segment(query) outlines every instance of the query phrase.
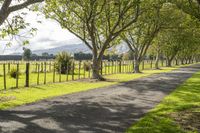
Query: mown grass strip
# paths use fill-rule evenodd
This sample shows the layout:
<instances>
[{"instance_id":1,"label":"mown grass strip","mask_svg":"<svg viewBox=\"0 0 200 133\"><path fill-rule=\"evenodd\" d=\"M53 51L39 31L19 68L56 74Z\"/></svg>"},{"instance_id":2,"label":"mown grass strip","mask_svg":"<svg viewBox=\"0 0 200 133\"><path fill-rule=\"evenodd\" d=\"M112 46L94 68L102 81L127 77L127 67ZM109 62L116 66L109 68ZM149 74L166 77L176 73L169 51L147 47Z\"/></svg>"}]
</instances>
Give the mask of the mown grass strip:
<instances>
[{"instance_id":1,"label":"mown grass strip","mask_svg":"<svg viewBox=\"0 0 200 133\"><path fill-rule=\"evenodd\" d=\"M157 106L144 117L127 130L127 133L195 133L200 132L200 120L200 72L199 72L195 74L183 84L168 96Z\"/></svg>"}]
</instances>

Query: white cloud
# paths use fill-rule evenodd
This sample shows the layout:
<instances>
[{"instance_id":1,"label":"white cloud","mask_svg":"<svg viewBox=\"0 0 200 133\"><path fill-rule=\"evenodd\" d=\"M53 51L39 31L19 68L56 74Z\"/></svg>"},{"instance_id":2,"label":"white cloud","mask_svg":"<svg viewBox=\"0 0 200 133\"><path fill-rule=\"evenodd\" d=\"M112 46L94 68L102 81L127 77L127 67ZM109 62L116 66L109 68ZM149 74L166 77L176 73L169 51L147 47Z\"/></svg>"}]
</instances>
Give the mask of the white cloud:
<instances>
[{"instance_id":1,"label":"white cloud","mask_svg":"<svg viewBox=\"0 0 200 133\"><path fill-rule=\"evenodd\" d=\"M29 39L30 43L30 44L26 46L32 50L47 49L59 46L70 44L74 44L81 43L81 41L71 33L65 29L62 29L60 25L55 21L54 20L46 19L45 18L43 15L39 15L38 17L37 13L33 12L29 12L25 19L25 20L31 24L31 26L38 29L37 34L33 37ZM13 41L13 45L10 47L6 47L5 44L6 42L1 41L0 50L0 54L4 54L17 53L22 51L22 48L23 46L15 41ZM43 22L41 24L37 22L38 20Z\"/></svg>"}]
</instances>

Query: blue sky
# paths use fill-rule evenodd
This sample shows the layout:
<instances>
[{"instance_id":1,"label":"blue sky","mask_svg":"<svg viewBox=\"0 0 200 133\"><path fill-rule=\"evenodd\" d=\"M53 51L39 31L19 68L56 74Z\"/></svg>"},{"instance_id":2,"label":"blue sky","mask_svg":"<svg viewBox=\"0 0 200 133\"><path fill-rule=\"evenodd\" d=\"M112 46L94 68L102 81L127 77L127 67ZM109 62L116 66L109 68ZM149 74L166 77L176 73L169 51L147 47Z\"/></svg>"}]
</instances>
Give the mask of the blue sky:
<instances>
[{"instance_id":1,"label":"blue sky","mask_svg":"<svg viewBox=\"0 0 200 133\"><path fill-rule=\"evenodd\" d=\"M72 44L77 44L82 42L76 37L68 31L66 29L62 29L58 23L54 21L49 19L44 19L46 18L42 15L39 15L39 17L36 13L32 12L29 12L25 19L25 20L31 24L31 26L37 28L38 30L35 36L30 38L29 37L30 44L26 46L32 50L36 50L52 48L65 45ZM8 54L21 52L23 47L20 42L14 41L12 41L13 45L10 47L5 47L6 41L1 41L0 50L0 54ZM42 21L42 23L37 23L37 19L38 20ZM12 17L11 15L10 18Z\"/></svg>"}]
</instances>

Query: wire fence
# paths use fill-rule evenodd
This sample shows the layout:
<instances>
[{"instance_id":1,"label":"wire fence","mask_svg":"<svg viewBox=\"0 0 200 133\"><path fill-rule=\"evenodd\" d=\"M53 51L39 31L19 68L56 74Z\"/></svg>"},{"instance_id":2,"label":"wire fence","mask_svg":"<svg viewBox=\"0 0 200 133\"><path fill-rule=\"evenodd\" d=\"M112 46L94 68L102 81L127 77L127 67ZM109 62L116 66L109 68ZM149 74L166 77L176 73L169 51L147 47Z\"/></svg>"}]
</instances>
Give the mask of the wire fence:
<instances>
[{"instance_id":1,"label":"wire fence","mask_svg":"<svg viewBox=\"0 0 200 133\"><path fill-rule=\"evenodd\" d=\"M57 68L55 62L51 61L42 62L36 61L38 62L27 62L19 61L21 62L12 61L8 61L6 62L0 62L0 90L6 90L14 88L26 87L39 85L44 84L56 83L61 82L65 82L75 80L85 79L93 77L92 76L92 71L91 67L87 68L86 64L92 64L91 61L73 61L71 66L71 70L69 71L68 72L69 67L67 64L66 68L67 66L67 70L65 73L61 73L61 71L57 70ZM114 61L115 60L111 61L102 61L101 65L100 74L104 76L107 75L113 74L128 73L132 73L134 68L134 61L130 60ZM140 69L142 70L153 69L155 68L155 61L153 60L144 60L140 65ZM167 64L166 60L162 60L158 63L160 67L165 67ZM180 63L180 61L173 61L172 64L173 66L181 64ZM14 69L15 71L15 78L11 77L11 74Z\"/></svg>"}]
</instances>

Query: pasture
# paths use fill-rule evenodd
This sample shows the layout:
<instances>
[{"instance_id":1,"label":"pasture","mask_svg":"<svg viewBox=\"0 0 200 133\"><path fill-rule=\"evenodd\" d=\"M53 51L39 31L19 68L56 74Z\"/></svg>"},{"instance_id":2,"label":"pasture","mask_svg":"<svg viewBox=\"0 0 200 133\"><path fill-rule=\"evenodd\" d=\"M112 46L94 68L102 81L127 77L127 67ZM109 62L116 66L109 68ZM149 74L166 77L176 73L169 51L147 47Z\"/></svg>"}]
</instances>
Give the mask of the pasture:
<instances>
[{"instance_id":1,"label":"pasture","mask_svg":"<svg viewBox=\"0 0 200 133\"><path fill-rule=\"evenodd\" d=\"M87 71L84 66L84 62L91 62L89 61L74 61L74 63L73 72L71 73L62 74L56 70L54 61L36 61L26 62L22 61L18 62L10 61L6 61L8 62L1 62L0 65L0 90L5 90L13 88L18 88L22 87L34 86L44 84L56 83L61 82L65 82L73 80L90 79L92 74L91 68ZM105 76L106 75L125 73L132 73L134 68L134 62L130 60L125 60L127 61L102 61L101 74ZM141 63L140 68L141 70L145 70L154 69L155 67L155 61L151 60L145 60ZM19 71L19 76L16 78L11 78L10 73L13 69ZM162 67L166 66L166 61L160 61L158 66ZM27 72L26 67L29 62L29 68ZM175 66L175 61L173 61L173 66ZM28 81L28 86L26 84L27 79ZM26 75L28 71L28 78ZM4 70L5 68L5 72L4 74Z\"/></svg>"}]
</instances>

